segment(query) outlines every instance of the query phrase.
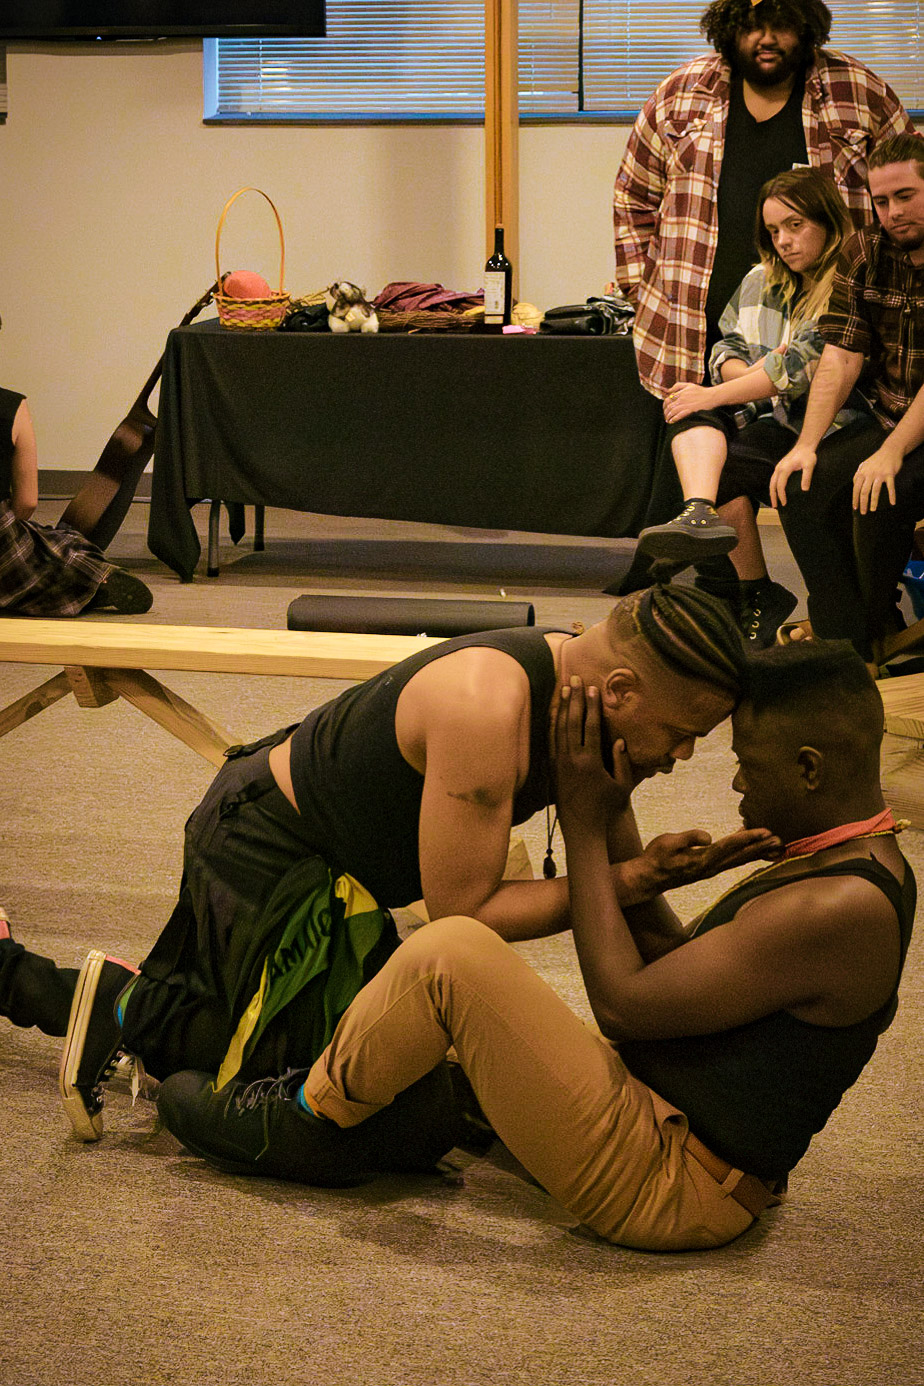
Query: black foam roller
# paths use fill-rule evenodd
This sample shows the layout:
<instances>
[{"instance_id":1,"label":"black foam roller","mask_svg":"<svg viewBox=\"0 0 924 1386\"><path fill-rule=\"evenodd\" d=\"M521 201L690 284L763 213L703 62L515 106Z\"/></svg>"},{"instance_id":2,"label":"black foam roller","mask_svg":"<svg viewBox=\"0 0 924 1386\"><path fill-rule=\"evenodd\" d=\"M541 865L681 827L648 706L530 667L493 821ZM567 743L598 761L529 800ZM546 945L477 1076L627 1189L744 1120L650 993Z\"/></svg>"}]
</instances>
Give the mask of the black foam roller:
<instances>
[{"instance_id":1,"label":"black foam roller","mask_svg":"<svg viewBox=\"0 0 924 1386\"><path fill-rule=\"evenodd\" d=\"M535 625L534 606L529 602L438 599L306 594L292 600L287 611L287 629L372 634L401 634L451 637L480 631Z\"/></svg>"}]
</instances>

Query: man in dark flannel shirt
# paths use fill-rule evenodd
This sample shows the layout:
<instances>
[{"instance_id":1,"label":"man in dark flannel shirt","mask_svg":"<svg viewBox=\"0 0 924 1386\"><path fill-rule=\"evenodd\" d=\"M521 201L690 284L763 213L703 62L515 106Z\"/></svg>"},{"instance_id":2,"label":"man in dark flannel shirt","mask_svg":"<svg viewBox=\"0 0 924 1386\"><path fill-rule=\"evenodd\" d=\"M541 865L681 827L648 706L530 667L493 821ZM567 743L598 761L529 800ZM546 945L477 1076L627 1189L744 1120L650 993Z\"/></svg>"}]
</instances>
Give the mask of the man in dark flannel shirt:
<instances>
[{"instance_id":1,"label":"man in dark flannel shirt","mask_svg":"<svg viewBox=\"0 0 924 1386\"><path fill-rule=\"evenodd\" d=\"M924 135L903 133L881 142L870 155L868 179L879 224L856 233L843 248L827 313L819 321L826 344L813 380L799 441L779 463L771 480L770 493L808 589L808 610L814 633L823 638L849 638L866 659L879 659L883 640L903 624L897 609L897 586L912 547L915 525L924 514ZM857 383L869 399L873 414L868 423L820 440Z\"/></svg>"}]
</instances>

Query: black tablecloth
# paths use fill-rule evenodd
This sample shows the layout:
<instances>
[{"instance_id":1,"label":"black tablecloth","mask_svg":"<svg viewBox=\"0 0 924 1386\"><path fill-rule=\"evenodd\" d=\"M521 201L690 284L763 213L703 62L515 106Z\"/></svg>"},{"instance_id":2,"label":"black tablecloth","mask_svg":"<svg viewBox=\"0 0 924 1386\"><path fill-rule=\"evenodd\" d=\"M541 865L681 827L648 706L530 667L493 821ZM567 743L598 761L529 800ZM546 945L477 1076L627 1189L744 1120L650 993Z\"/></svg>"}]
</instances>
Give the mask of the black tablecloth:
<instances>
[{"instance_id":1,"label":"black tablecloth","mask_svg":"<svg viewBox=\"0 0 924 1386\"><path fill-rule=\"evenodd\" d=\"M193 575L201 550L189 507L200 499L263 504L313 512L556 534L623 537L636 534L646 512L661 425L661 407L639 385L631 339L618 337L350 334L244 333L221 328L215 320L176 329L168 335L160 397L148 537L150 550L188 581Z\"/></svg>"}]
</instances>

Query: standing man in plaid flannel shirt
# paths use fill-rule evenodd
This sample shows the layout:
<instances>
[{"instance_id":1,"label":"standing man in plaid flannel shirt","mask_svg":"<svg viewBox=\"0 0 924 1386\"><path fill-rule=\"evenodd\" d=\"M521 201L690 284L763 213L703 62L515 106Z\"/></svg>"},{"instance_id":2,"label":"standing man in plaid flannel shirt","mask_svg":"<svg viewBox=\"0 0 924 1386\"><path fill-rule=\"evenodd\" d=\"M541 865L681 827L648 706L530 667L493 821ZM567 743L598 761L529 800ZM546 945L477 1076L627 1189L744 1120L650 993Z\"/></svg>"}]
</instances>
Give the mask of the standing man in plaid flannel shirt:
<instances>
[{"instance_id":1,"label":"standing man in plaid flannel shirt","mask_svg":"<svg viewBox=\"0 0 924 1386\"><path fill-rule=\"evenodd\" d=\"M818 323L825 345L813 380L799 441L776 466L769 490L808 589L808 607L814 633L824 638L849 638L866 659L879 663L884 638L904 624L897 610L897 586L911 550L915 526L924 514L924 135L900 134L883 141L870 154L868 178L878 223L855 234L843 247L828 308ZM857 383L870 400L874 416L867 428L847 439L821 439L842 402Z\"/></svg>"},{"instance_id":2,"label":"standing man in plaid flannel shirt","mask_svg":"<svg viewBox=\"0 0 924 1386\"><path fill-rule=\"evenodd\" d=\"M695 59L667 77L643 108L633 128L614 188L616 282L636 307L634 338L641 382L660 399L676 381L700 383L708 350L718 338L718 318L755 259L754 230L758 190L768 179L798 163L829 168L858 226L870 220L871 207L866 182L866 153L883 137L915 128L894 92L863 64L840 52L824 50L832 17L823 0L715 0L704 11L700 26L717 53Z\"/></svg>"}]
</instances>

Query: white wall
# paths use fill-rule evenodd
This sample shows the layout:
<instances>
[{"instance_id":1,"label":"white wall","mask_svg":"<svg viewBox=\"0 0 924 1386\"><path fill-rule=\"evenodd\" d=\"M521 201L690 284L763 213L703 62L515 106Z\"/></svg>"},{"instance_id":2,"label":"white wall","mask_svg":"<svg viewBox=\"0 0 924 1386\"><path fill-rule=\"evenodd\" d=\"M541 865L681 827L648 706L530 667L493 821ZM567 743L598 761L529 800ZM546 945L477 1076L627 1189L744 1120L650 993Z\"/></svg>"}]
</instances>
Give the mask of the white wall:
<instances>
[{"instance_id":1,"label":"white wall","mask_svg":"<svg viewBox=\"0 0 924 1386\"><path fill-rule=\"evenodd\" d=\"M42 468L89 469L161 354L165 336L215 278L214 243L218 216L228 195L244 183L263 187L280 209L286 234L286 288L304 296L341 277L358 281L373 295L390 280L437 281L452 289L478 288L483 260L483 130L467 126L206 127L202 122L202 46L173 42L105 47L12 46L8 51L9 116L0 138L0 383L28 394L38 434ZM558 126L521 128L519 297L544 308L601 292L612 271L610 206L612 182L628 133L626 126ZM257 268L272 280L279 260L273 220L262 199L246 196L231 210L222 239L222 268Z\"/></svg>"}]
</instances>

